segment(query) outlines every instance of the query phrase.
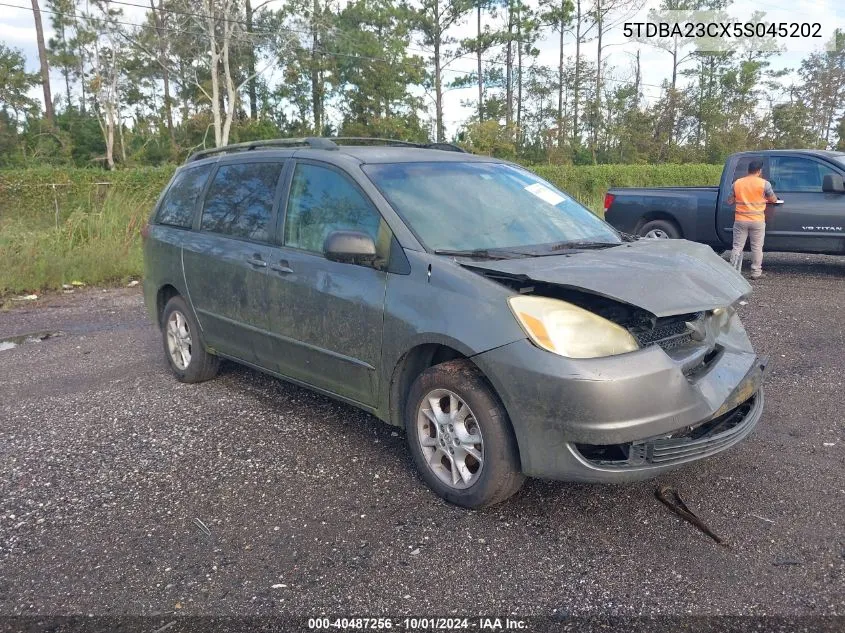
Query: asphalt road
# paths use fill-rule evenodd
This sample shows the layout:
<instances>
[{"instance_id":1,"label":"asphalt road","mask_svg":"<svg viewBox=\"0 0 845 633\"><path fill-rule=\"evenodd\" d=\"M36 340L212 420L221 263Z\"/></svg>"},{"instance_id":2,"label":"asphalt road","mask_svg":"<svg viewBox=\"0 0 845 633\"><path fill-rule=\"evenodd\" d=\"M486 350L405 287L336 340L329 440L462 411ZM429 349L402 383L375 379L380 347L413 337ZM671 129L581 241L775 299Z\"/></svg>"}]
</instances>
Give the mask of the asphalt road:
<instances>
[{"instance_id":1,"label":"asphalt road","mask_svg":"<svg viewBox=\"0 0 845 633\"><path fill-rule=\"evenodd\" d=\"M415 474L402 434L357 410L233 364L226 364L218 378L202 385L181 385L169 375L157 330L147 322L138 289L88 290L20 305L0 314L0 339L35 332L61 332L59 336L0 351L0 614L173 614L262 615L279 613L384 615L563 614L708 614L845 615L845 258L768 255L766 273L742 315L758 350L772 358L764 419L748 440L721 456L662 477L729 546L722 547L666 510L654 497L656 481L613 487L530 481L516 497L490 510L471 512L448 505L428 491Z\"/></svg>"}]
</instances>

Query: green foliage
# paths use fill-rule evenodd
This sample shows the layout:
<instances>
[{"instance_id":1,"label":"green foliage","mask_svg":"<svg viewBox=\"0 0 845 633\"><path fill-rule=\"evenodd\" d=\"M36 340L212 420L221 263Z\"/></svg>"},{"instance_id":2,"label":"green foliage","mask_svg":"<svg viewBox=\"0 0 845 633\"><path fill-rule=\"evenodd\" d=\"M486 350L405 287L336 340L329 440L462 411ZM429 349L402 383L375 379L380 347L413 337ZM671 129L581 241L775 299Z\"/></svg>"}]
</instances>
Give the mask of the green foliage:
<instances>
[{"instance_id":1,"label":"green foliage","mask_svg":"<svg viewBox=\"0 0 845 633\"><path fill-rule=\"evenodd\" d=\"M702 164L660 164L658 165L599 165L577 166L537 165L531 167L532 171L567 192L597 213L602 209L604 194L612 187L704 186L711 185L718 185L722 171L722 165Z\"/></svg>"},{"instance_id":2,"label":"green foliage","mask_svg":"<svg viewBox=\"0 0 845 633\"><path fill-rule=\"evenodd\" d=\"M85 208L76 208L58 226L39 227L22 215L0 225L0 258L5 263L0 269L0 296L10 294L61 288L62 284L78 280L91 285L100 285L123 282L131 277L140 278L143 267L139 233L150 211L147 192L114 191L107 194L99 204Z\"/></svg>"},{"instance_id":3,"label":"green foliage","mask_svg":"<svg viewBox=\"0 0 845 633\"><path fill-rule=\"evenodd\" d=\"M466 126L462 140L464 146L474 153L514 160L517 156L516 129L513 125L509 127L501 125L496 121L491 120L470 124Z\"/></svg>"},{"instance_id":4,"label":"green foliage","mask_svg":"<svg viewBox=\"0 0 845 633\"><path fill-rule=\"evenodd\" d=\"M17 121L20 117L37 109L37 102L28 95L29 91L39 83L38 74L26 72L24 55L21 50L11 48L0 42L0 110L11 120Z\"/></svg>"},{"instance_id":5,"label":"green foliage","mask_svg":"<svg viewBox=\"0 0 845 633\"><path fill-rule=\"evenodd\" d=\"M137 202L146 204L148 212L173 173L175 166L167 166L119 170L113 172L91 169L57 168L44 167L18 170L0 170L0 234L5 233L7 225L23 222L35 228L55 226L56 205L59 207L59 224L78 211L98 210L112 191L130 197Z\"/></svg>"}]
</instances>

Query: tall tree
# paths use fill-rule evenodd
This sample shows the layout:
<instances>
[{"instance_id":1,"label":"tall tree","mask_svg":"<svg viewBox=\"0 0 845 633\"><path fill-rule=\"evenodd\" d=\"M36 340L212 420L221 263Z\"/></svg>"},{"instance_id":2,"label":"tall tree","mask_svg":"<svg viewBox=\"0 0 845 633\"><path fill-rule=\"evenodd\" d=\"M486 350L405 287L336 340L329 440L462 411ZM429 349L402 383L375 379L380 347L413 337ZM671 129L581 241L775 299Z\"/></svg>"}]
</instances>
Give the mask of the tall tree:
<instances>
[{"instance_id":1,"label":"tall tree","mask_svg":"<svg viewBox=\"0 0 845 633\"><path fill-rule=\"evenodd\" d=\"M31 89L38 84L39 78L37 74L27 72L24 55L21 50L8 48L5 44L0 43L0 109L6 116L7 121L21 122L21 117L37 108L37 102L27 95Z\"/></svg>"},{"instance_id":2,"label":"tall tree","mask_svg":"<svg viewBox=\"0 0 845 633\"><path fill-rule=\"evenodd\" d=\"M565 35L571 29L573 7L572 0L542 0L540 5L541 11L541 19L552 26L553 31L557 32L558 40L557 93L557 114L556 121L558 146L562 141L564 132L563 125L564 118L565 68Z\"/></svg>"},{"instance_id":3,"label":"tall tree","mask_svg":"<svg viewBox=\"0 0 845 633\"><path fill-rule=\"evenodd\" d=\"M463 19L466 14L473 6L471 0L422 0L417 13L418 27L423 36L423 44L433 48L432 61L433 67L432 80L435 97L435 124L436 140L442 143L445 139L445 129L443 115L443 71L460 54L459 50L454 48L455 38L449 35L449 31Z\"/></svg>"},{"instance_id":4,"label":"tall tree","mask_svg":"<svg viewBox=\"0 0 845 633\"><path fill-rule=\"evenodd\" d=\"M597 45L594 105L592 106L594 111L591 137L591 151L594 165L595 164L599 133L601 125L602 101L604 70L605 34L610 30L618 26L641 9L646 0L593 0L593 5L591 9L592 17L595 28Z\"/></svg>"},{"instance_id":5,"label":"tall tree","mask_svg":"<svg viewBox=\"0 0 845 633\"><path fill-rule=\"evenodd\" d=\"M31 0L32 9L36 31L36 36L40 65L41 76L45 106L45 117L50 127L54 126L54 114L50 84L49 65L46 46L44 36L40 10L38 0Z\"/></svg>"},{"instance_id":6,"label":"tall tree","mask_svg":"<svg viewBox=\"0 0 845 633\"><path fill-rule=\"evenodd\" d=\"M417 113L423 106L422 99L412 94L412 86L422 84L425 75L424 60L416 55L409 55L407 50L411 37L412 11L407 5L391 0L355 0L344 8L338 17L338 29L331 52L337 54L337 79L341 108L343 112L342 133L354 136L378 135L411 140L426 140L427 132L422 126Z\"/></svg>"}]
</instances>

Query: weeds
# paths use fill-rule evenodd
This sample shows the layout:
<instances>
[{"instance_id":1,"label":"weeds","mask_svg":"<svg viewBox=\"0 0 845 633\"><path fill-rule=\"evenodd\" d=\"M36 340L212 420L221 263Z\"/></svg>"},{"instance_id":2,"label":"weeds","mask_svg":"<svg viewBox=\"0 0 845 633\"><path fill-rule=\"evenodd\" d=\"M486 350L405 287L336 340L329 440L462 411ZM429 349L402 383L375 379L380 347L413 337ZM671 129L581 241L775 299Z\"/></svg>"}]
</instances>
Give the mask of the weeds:
<instances>
[{"instance_id":1,"label":"weeds","mask_svg":"<svg viewBox=\"0 0 845 633\"><path fill-rule=\"evenodd\" d=\"M64 284L79 280L91 285L116 283L141 275L143 265L139 235L140 229L146 220L151 206L149 195L145 193L129 193L115 191L107 193L99 208L76 208L59 226L35 226L24 218L9 218L0 225L0 296L49 289L59 289Z\"/></svg>"}]
</instances>

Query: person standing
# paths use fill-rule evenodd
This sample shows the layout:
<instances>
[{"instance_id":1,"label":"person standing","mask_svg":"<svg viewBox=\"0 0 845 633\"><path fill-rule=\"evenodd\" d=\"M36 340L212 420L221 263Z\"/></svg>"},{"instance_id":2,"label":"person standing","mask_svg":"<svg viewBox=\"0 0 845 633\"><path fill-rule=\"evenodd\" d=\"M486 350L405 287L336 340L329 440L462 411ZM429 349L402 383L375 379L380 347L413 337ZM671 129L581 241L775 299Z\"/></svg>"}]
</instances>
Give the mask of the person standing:
<instances>
[{"instance_id":1,"label":"person standing","mask_svg":"<svg viewBox=\"0 0 845 633\"><path fill-rule=\"evenodd\" d=\"M736 180L733 185L732 192L727 201L728 205L735 205L735 220L733 230L733 238L731 264L740 272L746 240L750 240L751 260L751 278L760 278L762 274L763 249L766 226L765 212L767 203L775 203L777 199L770 183L762 177L762 160L752 160L748 167L748 175Z\"/></svg>"}]
</instances>

